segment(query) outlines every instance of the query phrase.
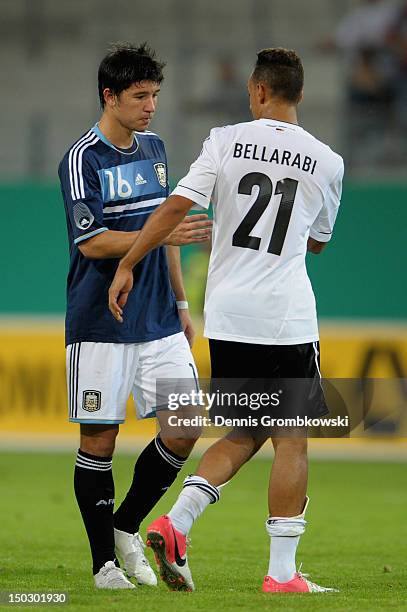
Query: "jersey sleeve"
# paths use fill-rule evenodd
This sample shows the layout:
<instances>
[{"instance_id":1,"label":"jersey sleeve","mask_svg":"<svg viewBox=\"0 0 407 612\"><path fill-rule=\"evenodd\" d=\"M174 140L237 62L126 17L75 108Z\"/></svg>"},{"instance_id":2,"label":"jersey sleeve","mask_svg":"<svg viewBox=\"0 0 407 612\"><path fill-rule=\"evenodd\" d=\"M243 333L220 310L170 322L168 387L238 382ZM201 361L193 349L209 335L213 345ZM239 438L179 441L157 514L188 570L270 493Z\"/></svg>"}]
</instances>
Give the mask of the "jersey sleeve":
<instances>
[{"instance_id":1,"label":"jersey sleeve","mask_svg":"<svg viewBox=\"0 0 407 612\"><path fill-rule=\"evenodd\" d=\"M342 191L342 183L344 171L344 166L342 160L340 167L331 183L330 183L325 196L323 205L316 219L312 225L310 231L310 237L320 242L328 242L331 238L340 203Z\"/></svg>"},{"instance_id":2,"label":"jersey sleeve","mask_svg":"<svg viewBox=\"0 0 407 612\"><path fill-rule=\"evenodd\" d=\"M218 173L219 163L215 139L214 130L211 130L210 136L205 140L200 154L196 161L191 165L188 173L184 178L180 180L177 186L173 191L171 195L180 195L193 201L200 208L208 209Z\"/></svg>"},{"instance_id":3,"label":"jersey sleeve","mask_svg":"<svg viewBox=\"0 0 407 612\"><path fill-rule=\"evenodd\" d=\"M72 230L74 243L77 244L109 229L103 223L103 201L100 183L96 168L89 159L85 157L75 164L69 153L62 161L59 168L59 176L68 222Z\"/></svg>"}]
</instances>

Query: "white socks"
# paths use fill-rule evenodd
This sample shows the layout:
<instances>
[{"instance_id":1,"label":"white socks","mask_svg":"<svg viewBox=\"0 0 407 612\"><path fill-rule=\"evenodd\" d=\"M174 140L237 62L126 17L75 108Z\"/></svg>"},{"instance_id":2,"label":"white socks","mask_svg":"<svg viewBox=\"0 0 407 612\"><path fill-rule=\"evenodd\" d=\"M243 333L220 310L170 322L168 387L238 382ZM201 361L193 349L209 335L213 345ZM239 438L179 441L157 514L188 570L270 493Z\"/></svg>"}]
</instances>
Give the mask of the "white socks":
<instances>
[{"instance_id":1,"label":"white socks","mask_svg":"<svg viewBox=\"0 0 407 612\"><path fill-rule=\"evenodd\" d=\"M192 526L193 522L200 516L208 505L219 500L219 489L208 483L206 479L202 477L192 475L187 477L184 481L183 489L171 510L168 514L175 528L185 535L187 535Z\"/></svg>"},{"instance_id":2,"label":"white socks","mask_svg":"<svg viewBox=\"0 0 407 612\"><path fill-rule=\"evenodd\" d=\"M270 555L269 566L267 574L280 583L284 583L289 581L294 577L296 570L296 563L295 559L296 551L299 541L300 536L283 537L273 536L270 541Z\"/></svg>"},{"instance_id":3,"label":"white socks","mask_svg":"<svg viewBox=\"0 0 407 612\"><path fill-rule=\"evenodd\" d=\"M296 563L295 556L300 537L305 531L306 522L304 519L305 512L310 498L307 497L302 514L294 517L269 517L266 522L266 530L271 537L270 546L270 555L269 566L267 575L271 576L275 580L281 583L287 582L294 578L296 571Z\"/></svg>"}]
</instances>

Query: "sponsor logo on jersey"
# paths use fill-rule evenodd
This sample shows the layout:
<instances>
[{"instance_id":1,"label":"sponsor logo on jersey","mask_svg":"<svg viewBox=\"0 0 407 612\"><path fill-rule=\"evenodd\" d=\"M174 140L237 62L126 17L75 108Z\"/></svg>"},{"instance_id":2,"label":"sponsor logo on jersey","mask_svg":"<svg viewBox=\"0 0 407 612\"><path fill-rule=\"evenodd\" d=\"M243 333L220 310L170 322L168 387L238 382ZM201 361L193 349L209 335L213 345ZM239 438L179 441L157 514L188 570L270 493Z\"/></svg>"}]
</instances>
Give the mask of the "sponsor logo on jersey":
<instances>
[{"instance_id":1,"label":"sponsor logo on jersey","mask_svg":"<svg viewBox=\"0 0 407 612\"><path fill-rule=\"evenodd\" d=\"M94 390L87 390L83 392L83 397L82 406L83 410L90 412L94 412L100 410L101 406L101 392Z\"/></svg>"},{"instance_id":2,"label":"sponsor logo on jersey","mask_svg":"<svg viewBox=\"0 0 407 612\"><path fill-rule=\"evenodd\" d=\"M139 173L138 172L135 180L135 184L138 185L146 184L147 182L147 180L143 178L143 176Z\"/></svg>"},{"instance_id":3,"label":"sponsor logo on jersey","mask_svg":"<svg viewBox=\"0 0 407 612\"><path fill-rule=\"evenodd\" d=\"M82 230L88 229L92 224L94 220L94 217L87 205L82 202L77 202L73 208L73 214L75 223L78 228Z\"/></svg>"},{"instance_id":4,"label":"sponsor logo on jersey","mask_svg":"<svg viewBox=\"0 0 407 612\"><path fill-rule=\"evenodd\" d=\"M167 183L166 165L163 163L157 163L153 165L156 173L159 184L163 187L166 187Z\"/></svg>"}]
</instances>

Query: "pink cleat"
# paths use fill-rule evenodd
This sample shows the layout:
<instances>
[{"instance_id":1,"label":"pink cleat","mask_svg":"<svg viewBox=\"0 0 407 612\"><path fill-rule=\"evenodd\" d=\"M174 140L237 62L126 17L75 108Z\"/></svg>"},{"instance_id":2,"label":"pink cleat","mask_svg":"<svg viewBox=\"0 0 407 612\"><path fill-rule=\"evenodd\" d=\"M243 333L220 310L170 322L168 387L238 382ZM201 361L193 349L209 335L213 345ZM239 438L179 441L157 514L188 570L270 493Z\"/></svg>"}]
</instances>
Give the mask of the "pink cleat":
<instances>
[{"instance_id":1,"label":"pink cleat","mask_svg":"<svg viewBox=\"0 0 407 612\"><path fill-rule=\"evenodd\" d=\"M338 592L338 589L329 588L320 586L306 579L304 575L298 572L294 576L294 578L287 582L281 583L275 580L270 576L265 576L263 583L262 590L265 593L299 593L322 592Z\"/></svg>"},{"instance_id":2,"label":"pink cleat","mask_svg":"<svg viewBox=\"0 0 407 612\"><path fill-rule=\"evenodd\" d=\"M167 515L163 515L151 523L147 529L147 537L146 544L153 550L158 568L162 579L167 585L170 590L177 591L193 591L195 587L193 582L192 577L188 564L186 550L187 544L187 540L186 536L173 527L171 520Z\"/></svg>"}]
</instances>

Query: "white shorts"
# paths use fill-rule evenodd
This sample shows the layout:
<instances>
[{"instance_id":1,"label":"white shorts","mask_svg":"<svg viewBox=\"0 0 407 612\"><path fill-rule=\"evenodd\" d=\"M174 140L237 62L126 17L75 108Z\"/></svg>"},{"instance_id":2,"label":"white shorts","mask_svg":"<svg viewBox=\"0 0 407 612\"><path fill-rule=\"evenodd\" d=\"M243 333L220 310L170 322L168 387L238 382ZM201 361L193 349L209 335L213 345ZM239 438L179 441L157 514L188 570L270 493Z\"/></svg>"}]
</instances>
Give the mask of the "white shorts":
<instances>
[{"instance_id":1,"label":"white shorts","mask_svg":"<svg viewBox=\"0 0 407 612\"><path fill-rule=\"evenodd\" d=\"M119 343L81 342L68 345L66 351L66 363L69 411L70 422L102 424L119 424L125 422L126 404L131 392L135 400L137 417L144 418L154 417L157 407L156 386L157 380L168 380L189 381L184 384L193 384L198 391L198 382L196 366L185 333L181 332L164 338L149 342L129 344Z\"/></svg>"}]
</instances>

